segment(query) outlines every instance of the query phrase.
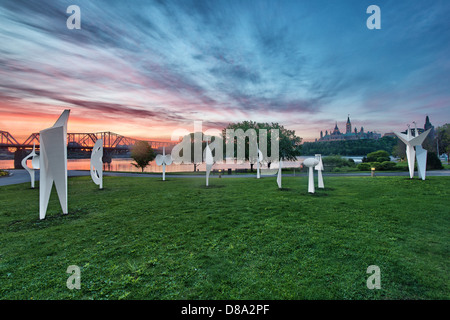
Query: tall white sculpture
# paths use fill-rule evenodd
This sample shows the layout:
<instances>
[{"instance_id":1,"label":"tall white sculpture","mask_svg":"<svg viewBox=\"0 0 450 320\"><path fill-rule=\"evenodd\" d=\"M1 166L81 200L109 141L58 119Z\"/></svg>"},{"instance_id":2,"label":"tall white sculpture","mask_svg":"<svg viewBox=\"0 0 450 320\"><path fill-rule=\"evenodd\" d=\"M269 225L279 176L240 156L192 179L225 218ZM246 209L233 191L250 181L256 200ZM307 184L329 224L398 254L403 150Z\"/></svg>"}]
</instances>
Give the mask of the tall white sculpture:
<instances>
[{"instance_id":1,"label":"tall white sculpture","mask_svg":"<svg viewBox=\"0 0 450 320\"><path fill-rule=\"evenodd\" d=\"M415 129L415 136L412 136L410 126L408 125L407 133L405 134L398 132L394 132L400 140L402 140L406 145L406 152L408 163L410 178L413 178L414 174L414 168L416 153L417 150L419 153L417 160L418 161L419 175L425 181L426 169L426 155L427 151L421 147L422 144L429 133L432 129L429 129L421 134L418 134L417 126ZM416 147L416 150L413 148Z\"/></svg>"},{"instance_id":2,"label":"tall white sculpture","mask_svg":"<svg viewBox=\"0 0 450 320\"><path fill-rule=\"evenodd\" d=\"M40 184L39 215L41 220L45 218L53 183L55 183L56 189L61 207L64 215L68 213L67 182L67 124L70 110L65 110L57 120L53 127L40 131Z\"/></svg>"},{"instance_id":3,"label":"tall white sculpture","mask_svg":"<svg viewBox=\"0 0 450 320\"><path fill-rule=\"evenodd\" d=\"M171 165L173 160L172 159L171 155L166 155L165 152L165 147L163 147L163 153L162 155L158 154L155 159L155 161L158 166L163 166L162 180L165 181L165 171L166 165Z\"/></svg>"},{"instance_id":4,"label":"tall white sculpture","mask_svg":"<svg viewBox=\"0 0 450 320\"><path fill-rule=\"evenodd\" d=\"M303 164L309 168L309 174L308 172L309 177L308 182L308 192L311 193L315 193L314 180L314 172L313 167L318 165L319 164L319 160L315 158L308 158L304 160Z\"/></svg>"},{"instance_id":5,"label":"tall white sculpture","mask_svg":"<svg viewBox=\"0 0 450 320\"><path fill-rule=\"evenodd\" d=\"M205 154L206 172L206 186L209 186L209 177L212 167L214 163L214 158L213 160L212 152L208 144L205 149Z\"/></svg>"},{"instance_id":6,"label":"tall white sculpture","mask_svg":"<svg viewBox=\"0 0 450 320\"><path fill-rule=\"evenodd\" d=\"M418 173L419 178L422 178L420 179L425 180L426 176L427 153L427 149L423 149L423 147L419 145L418 144L415 148L416 154L417 163Z\"/></svg>"},{"instance_id":7,"label":"tall white sculpture","mask_svg":"<svg viewBox=\"0 0 450 320\"><path fill-rule=\"evenodd\" d=\"M30 154L25 157L22 161L21 163L23 168L30 174L31 182L31 188L35 189L35 170L39 169L39 157L35 152L35 144L33 144L33 148ZM31 159L31 168L27 166L27 161L30 157Z\"/></svg>"},{"instance_id":8,"label":"tall white sculpture","mask_svg":"<svg viewBox=\"0 0 450 320\"><path fill-rule=\"evenodd\" d=\"M95 184L99 185L99 189L103 189L103 164L102 160L103 154L103 139L98 139L95 143L91 153L90 170L91 177Z\"/></svg>"},{"instance_id":9,"label":"tall white sculpture","mask_svg":"<svg viewBox=\"0 0 450 320\"><path fill-rule=\"evenodd\" d=\"M258 149L257 165L257 179L260 179L260 164L263 160L263 156L262 152L261 152L258 147L257 151Z\"/></svg>"},{"instance_id":10,"label":"tall white sculpture","mask_svg":"<svg viewBox=\"0 0 450 320\"><path fill-rule=\"evenodd\" d=\"M321 154L316 154L315 157L319 162L315 167L315 171L316 169L318 172L318 188L324 188L324 184L322 174L322 172L324 169Z\"/></svg>"},{"instance_id":11,"label":"tall white sculpture","mask_svg":"<svg viewBox=\"0 0 450 320\"><path fill-rule=\"evenodd\" d=\"M279 163L279 168L277 176L277 183L279 188L281 189L282 187L282 161L280 158Z\"/></svg>"}]
</instances>

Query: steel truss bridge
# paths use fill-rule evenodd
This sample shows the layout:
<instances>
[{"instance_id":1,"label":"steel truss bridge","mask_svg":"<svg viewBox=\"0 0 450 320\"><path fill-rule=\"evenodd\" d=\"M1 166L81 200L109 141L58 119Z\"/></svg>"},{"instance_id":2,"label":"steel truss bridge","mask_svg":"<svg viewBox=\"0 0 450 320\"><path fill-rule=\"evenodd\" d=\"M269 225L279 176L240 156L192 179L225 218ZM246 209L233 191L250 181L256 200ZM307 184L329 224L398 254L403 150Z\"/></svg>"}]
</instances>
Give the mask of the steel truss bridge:
<instances>
[{"instance_id":1,"label":"steel truss bridge","mask_svg":"<svg viewBox=\"0 0 450 320\"><path fill-rule=\"evenodd\" d=\"M67 133L67 146L68 150L77 150L86 151L91 150L98 139L103 139L103 146L105 151L110 152L116 152L118 153L127 152L139 141L145 141L127 137L111 132L99 132L97 133ZM0 130L0 148L32 149L34 144L38 149L40 144L39 133L33 133L22 143L20 143L8 132ZM169 152L177 142L147 141L154 150L162 150L162 146L167 148Z\"/></svg>"}]
</instances>

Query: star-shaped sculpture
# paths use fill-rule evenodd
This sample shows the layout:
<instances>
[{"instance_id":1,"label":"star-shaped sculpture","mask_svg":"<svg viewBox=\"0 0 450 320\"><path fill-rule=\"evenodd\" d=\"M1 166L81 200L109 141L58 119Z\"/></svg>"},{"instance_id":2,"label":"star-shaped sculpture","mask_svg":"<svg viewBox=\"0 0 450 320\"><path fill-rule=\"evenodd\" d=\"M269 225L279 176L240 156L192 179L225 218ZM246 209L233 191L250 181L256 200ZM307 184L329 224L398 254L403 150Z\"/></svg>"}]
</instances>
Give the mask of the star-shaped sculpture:
<instances>
[{"instance_id":1,"label":"star-shaped sculpture","mask_svg":"<svg viewBox=\"0 0 450 320\"><path fill-rule=\"evenodd\" d=\"M408 163L410 178L413 178L414 174L414 167L416 155L417 150L417 156L419 176L425 181L426 167L426 150L422 148L422 144L429 133L432 129L429 129L421 134L418 133L417 126L415 128L415 133L414 137L411 133L410 125L408 125L407 133L405 134L398 132L394 132L401 141L405 143L406 147L406 152Z\"/></svg>"}]
</instances>

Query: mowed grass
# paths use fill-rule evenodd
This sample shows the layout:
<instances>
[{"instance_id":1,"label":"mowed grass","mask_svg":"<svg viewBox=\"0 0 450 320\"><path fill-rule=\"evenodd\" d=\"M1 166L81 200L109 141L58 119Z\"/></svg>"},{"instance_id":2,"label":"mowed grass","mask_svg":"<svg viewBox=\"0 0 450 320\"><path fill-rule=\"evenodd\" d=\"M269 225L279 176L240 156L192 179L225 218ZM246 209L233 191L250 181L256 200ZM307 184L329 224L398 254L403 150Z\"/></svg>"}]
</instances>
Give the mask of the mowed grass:
<instances>
[{"instance_id":1,"label":"mowed grass","mask_svg":"<svg viewBox=\"0 0 450 320\"><path fill-rule=\"evenodd\" d=\"M208 189L203 178L169 178L164 182L157 178L104 178L104 190L99 190L88 177L69 178L69 215L62 215L55 190L52 194L46 220L38 220L39 191L30 189L28 184L0 187L0 299L449 299L449 233L450 177L428 177L426 181L401 177L325 177L325 189L316 189L316 194L307 194L307 177L283 178L283 190L278 189L275 178L212 178ZM65 284L70 275L65 272L70 264L81 268L81 290L69 290ZM378 265L381 271L381 290L368 290L366 283L369 276L366 272L369 265Z\"/></svg>"}]
</instances>

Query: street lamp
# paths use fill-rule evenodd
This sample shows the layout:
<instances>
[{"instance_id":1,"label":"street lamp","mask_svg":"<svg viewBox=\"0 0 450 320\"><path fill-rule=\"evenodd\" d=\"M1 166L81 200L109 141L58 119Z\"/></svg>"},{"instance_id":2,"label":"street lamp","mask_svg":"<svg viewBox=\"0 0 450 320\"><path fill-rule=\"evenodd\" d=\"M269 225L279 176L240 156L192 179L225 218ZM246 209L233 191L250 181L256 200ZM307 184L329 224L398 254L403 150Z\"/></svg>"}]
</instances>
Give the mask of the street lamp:
<instances>
[{"instance_id":1,"label":"street lamp","mask_svg":"<svg viewBox=\"0 0 450 320\"><path fill-rule=\"evenodd\" d=\"M374 177L375 176L375 172L376 168L372 167L371 170L371 176Z\"/></svg>"}]
</instances>

